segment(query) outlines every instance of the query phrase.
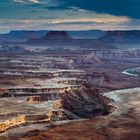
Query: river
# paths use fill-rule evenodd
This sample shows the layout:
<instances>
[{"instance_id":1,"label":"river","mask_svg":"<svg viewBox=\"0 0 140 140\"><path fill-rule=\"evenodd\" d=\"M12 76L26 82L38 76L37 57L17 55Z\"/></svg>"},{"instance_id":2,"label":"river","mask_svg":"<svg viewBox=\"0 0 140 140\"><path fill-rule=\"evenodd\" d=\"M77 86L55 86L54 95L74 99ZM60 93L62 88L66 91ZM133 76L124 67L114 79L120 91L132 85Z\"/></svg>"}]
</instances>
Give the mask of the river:
<instances>
[{"instance_id":1,"label":"river","mask_svg":"<svg viewBox=\"0 0 140 140\"><path fill-rule=\"evenodd\" d=\"M123 71L122 73L127 75L134 76L139 76L139 75L137 71L137 69L140 69L140 67L136 68L131 68Z\"/></svg>"}]
</instances>

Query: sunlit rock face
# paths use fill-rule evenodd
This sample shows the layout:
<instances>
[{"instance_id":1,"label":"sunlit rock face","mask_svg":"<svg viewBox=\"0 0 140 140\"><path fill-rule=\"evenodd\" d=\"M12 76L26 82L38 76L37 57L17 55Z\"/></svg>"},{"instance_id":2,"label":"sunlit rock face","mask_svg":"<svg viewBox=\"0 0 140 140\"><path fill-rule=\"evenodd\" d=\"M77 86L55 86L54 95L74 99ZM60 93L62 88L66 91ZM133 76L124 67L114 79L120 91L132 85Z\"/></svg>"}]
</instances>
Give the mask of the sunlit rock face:
<instances>
[{"instance_id":1,"label":"sunlit rock face","mask_svg":"<svg viewBox=\"0 0 140 140\"><path fill-rule=\"evenodd\" d=\"M47 101L48 100L47 97L43 96L30 96L32 97L28 97L26 101L30 103L39 102Z\"/></svg>"}]
</instances>

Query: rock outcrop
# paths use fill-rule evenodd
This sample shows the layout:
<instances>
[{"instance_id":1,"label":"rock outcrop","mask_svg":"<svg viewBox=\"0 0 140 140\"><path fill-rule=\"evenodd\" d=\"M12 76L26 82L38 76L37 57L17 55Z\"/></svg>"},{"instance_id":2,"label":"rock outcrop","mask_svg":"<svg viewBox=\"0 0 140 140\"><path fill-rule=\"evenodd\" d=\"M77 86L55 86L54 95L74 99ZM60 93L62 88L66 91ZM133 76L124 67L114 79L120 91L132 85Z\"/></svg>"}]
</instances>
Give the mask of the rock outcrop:
<instances>
[{"instance_id":1,"label":"rock outcrop","mask_svg":"<svg viewBox=\"0 0 140 140\"><path fill-rule=\"evenodd\" d=\"M53 111L52 111L47 114L40 114L36 115L38 114L28 115L21 115L19 114L18 116L8 119L7 120L0 123L0 133L5 132L7 130L12 128L21 126L26 125L37 123L49 122L59 120L64 120L66 117L63 112L64 111L59 110L55 110Z\"/></svg>"},{"instance_id":2,"label":"rock outcrop","mask_svg":"<svg viewBox=\"0 0 140 140\"><path fill-rule=\"evenodd\" d=\"M47 101L49 99L47 97L42 95L43 96L31 96L26 99L27 102L31 103L36 102L40 102Z\"/></svg>"},{"instance_id":3,"label":"rock outcrop","mask_svg":"<svg viewBox=\"0 0 140 140\"><path fill-rule=\"evenodd\" d=\"M73 38L69 36L67 32L65 31L51 31L47 33L42 39L47 40L73 40Z\"/></svg>"},{"instance_id":4,"label":"rock outcrop","mask_svg":"<svg viewBox=\"0 0 140 140\"><path fill-rule=\"evenodd\" d=\"M140 105L139 98L140 100L139 88L135 88L137 89L132 89L113 91L108 93L104 93L104 97L101 99L103 99L105 104L110 102L111 101L108 102L108 97L114 100L113 105L117 106L117 109L113 113L108 116L94 117L96 118L86 120L84 121L79 121L73 122L63 125L57 126L53 128L46 131L34 131L30 132L21 138L20 140L34 140L36 139L41 140L45 140L47 139L52 140L56 140L56 136L58 140L64 139L62 140L68 140L72 139L77 140L128 140L138 140L140 135L140 118L139 109ZM104 98L106 95L106 99Z\"/></svg>"},{"instance_id":5,"label":"rock outcrop","mask_svg":"<svg viewBox=\"0 0 140 140\"><path fill-rule=\"evenodd\" d=\"M61 96L61 97L63 101L63 108L64 108L77 115L83 118L91 118L97 116L104 115L108 114L109 110L108 103L112 101L108 99L108 102L103 100L103 99L97 89L91 90L93 89L88 90L82 89L78 89L80 90L71 90L67 92L62 95Z\"/></svg>"},{"instance_id":6,"label":"rock outcrop","mask_svg":"<svg viewBox=\"0 0 140 140\"><path fill-rule=\"evenodd\" d=\"M39 44L44 45L42 44L49 46L56 46L56 47L60 46L58 47L74 45L73 43L74 39L68 35L68 33L64 31L51 31L47 33L44 37L36 39L29 39L27 43L30 44L37 44L41 45Z\"/></svg>"}]
</instances>

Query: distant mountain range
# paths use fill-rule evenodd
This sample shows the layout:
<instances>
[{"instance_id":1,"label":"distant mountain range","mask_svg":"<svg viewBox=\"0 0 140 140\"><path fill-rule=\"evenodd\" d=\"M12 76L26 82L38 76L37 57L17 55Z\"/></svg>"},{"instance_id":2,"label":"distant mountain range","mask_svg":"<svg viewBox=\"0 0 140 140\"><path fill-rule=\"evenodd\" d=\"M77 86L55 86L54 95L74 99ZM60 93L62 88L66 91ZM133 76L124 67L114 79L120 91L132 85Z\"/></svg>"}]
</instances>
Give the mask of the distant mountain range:
<instances>
[{"instance_id":1,"label":"distant mountain range","mask_svg":"<svg viewBox=\"0 0 140 140\"><path fill-rule=\"evenodd\" d=\"M99 38L100 41L104 41L110 43L118 43L127 44L132 43L130 44L136 43L140 43L140 31L136 30L131 30L133 31L109 31L103 36Z\"/></svg>"},{"instance_id":2,"label":"distant mountain range","mask_svg":"<svg viewBox=\"0 0 140 140\"><path fill-rule=\"evenodd\" d=\"M131 31L103 31L99 30L79 31L50 31L46 30L32 31L28 31L23 30L19 31L12 31L6 34L0 34L0 43L3 44L17 44L36 45L51 46L64 47L68 46L75 47L75 46L87 48L104 49L115 49L117 45L115 44L131 44L140 43L140 31L135 30Z\"/></svg>"},{"instance_id":3,"label":"distant mountain range","mask_svg":"<svg viewBox=\"0 0 140 140\"><path fill-rule=\"evenodd\" d=\"M51 31L49 32L44 36L40 38L29 39L26 43L26 44L31 45L39 45L43 46L42 45L50 47L74 47L87 48L104 49L115 49L116 47L107 43L102 42L95 39L81 38L74 38L69 35L70 34L65 31Z\"/></svg>"},{"instance_id":4,"label":"distant mountain range","mask_svg":"<svg viewBox=\"0 0 140 140\"><path fill-rule=\"evenodd\" d=\"M28 39L28 42L27 40L26 44L33 45L39 45L54 46L59 46L57 47L62 46L72 46L76 45L75 43L75 39L70 36L66 31L50 31L43 36L44 37L38 38Z\"/></svg>"},{"instance_id":5,"label":"distant mountain range","mask_svg":"<svg viewBox=\"0 0 140 140\"><path fill-rule=\"evenodd\" d=\"M26 31L23 30L19 31L11 31L8 33L4 34L0 34L0 42L5 41L12 41L13 42L22 41L22 42L27 40L31 38L38 38L43 37L46 33L46 31Z\"/></svg>"},{"instance_id":6,"label":"distant mountain range","mask_svg":"<svg viewBox=\"0 0 140 140\"><path fill-rule=\"evenodd\" d=\"M44 36L46 36L44 35L50 31L48 30L40 30L34 31L36 30L32 31L21 30L19 31L11 31L8 33L4 34L0 34L0 41L24 41L28 39L36 38L40 38ZM97 30L91 30L87 31L67 31L67 32L71 37L76 38L83 38L96 39L104 35L105 35L106 32L105 31Z\"/></svg>"}]
</instances>

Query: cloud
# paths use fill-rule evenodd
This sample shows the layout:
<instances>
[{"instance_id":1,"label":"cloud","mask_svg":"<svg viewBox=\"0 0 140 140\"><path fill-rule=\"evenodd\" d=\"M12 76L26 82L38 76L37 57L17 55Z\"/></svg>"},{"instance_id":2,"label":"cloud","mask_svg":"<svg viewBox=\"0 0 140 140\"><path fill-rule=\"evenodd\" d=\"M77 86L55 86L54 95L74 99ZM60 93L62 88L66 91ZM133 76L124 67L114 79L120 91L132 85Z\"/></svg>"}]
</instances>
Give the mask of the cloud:
<instances>
[{"instance_id":1,"label":"cloud","mask_svg":"<svg viewBox=\"0 0 140 140\"><path fill-rule=\"evenodd\" d=\"M109 18L105 17L87 18L62 18L64 19L60 18L56 18L44 19L20 19L22 20L16 19L5 19L7 20L0 19L0 24L3 23L15 23L13 22L20 23L28 24L39 23L54 24L59 24L63 23L61 24L74 23L117 23L115 24L121 23L125 23L130 21L130 19L126 17L122 17L110 16Z\"/></svg>"},{"instance_id":2,"label":"cloud","mask_svg":"<svg viewBox=\"0 0 140 140\"><path fill-rule=\"evenodd\" d=\"M4 4L7 8L9 4L9 10L10 12L10 8L13 7L14 7L16 11L17 8L15 7L20 5L18 5L18 3L26 4L27 7L27 5L32 6L32 7L33 8L29 7L30 9L34 8L35 9L39 9L39 8L43 10L44 9L52 10L57 10L61 11L62 10L71 9L75 10L75 14L79 9L82 10L86 10L91 12L95 12L101 14L108 14L118 16L125 16L136 19L140 19L140 0L1 0L0 3L0 9ZM17 5L14 3L12 6L12 1L16 2L17 4Z\"/></svg>"},{"instance_id":3,"label":"cloud","mask_svg":"<svg viewBox=\"0 0 140 140\"><path fill-rule=\"evenodd\" d=\"M108 30L117 29L130 29L131 22L132 21L125 17L114 17L111 19L107 20L104 18L99 18L101 19L95 18L91 18L93 19L88 18L70 19L51 19L33 20L7 20L3 21L1 18L0 22L0 30L19 30L23 29L30 30L38 29L55 30L79 30L96 29ZM127 22L127 26L125 26L126 24ZM134 24L134 28L136 28L135 26Z\"/></svg>"},{"instance_id":4,"label":"cloud","mask_svg":"<svg viewBox=\"0 0 140 140\"><path fill-rule=\"evenodd\" d=\"M90 11L94 11L98 13L107 13L112 15L121 16L126 16L137 19L140 19L140 0L84 0L86 1L82 0L59 0L59 1L64 3L62 4L66 7L72 6L77 7L81 9L85 9Z\"/></svg>"},{"instance_id":5,"label":"cloud","mask_svg":"<svg viewBox=\"0 0 140 140\"><path fill-rule=\"evenodd\" d=\"M14 2L24 3L27 2L39 3L39 0L14 0Z\"/></svg>"},{"instance_id":6,"label":"cloud","mask_svg":"<svg viewBox=\"0 0 140 140\"><path fill-rule=\"evenodd\" d=\"M113 15L118 16L127 16L131 18L138 19L140 19L140 0L0 0L0 9L3 5L7 6L11 4L11 6L13 1L16 2L17 4L20 3L28 5L32 5L36 7L37 8L41 7L45 9L55 10L57 9L61 10L70 9L71 7L75 7L75 10L81 9L95 12L100 13ZM15 9L16 7L15 3L14 2ZM45 4L46 2L47 6Z\"/></svg>"},{"instance_id":7,"label":"cloud","mask_svg":"<svg viewBox=\"0 0 140 140\"><path fill-rule=\"evenodd\" d=\"M0 0L0 30L11 29L47 29L45 28L54 29L66 29L70 28L71 30L76 29L114 29L123 29L121 28L128 29L139 29L140 21L140 0Z\"/></svg>"},{"instance_id":8,"label":"cloud","mask_svg":"<svg viewBox=\"0 0 140 140\"><path fill-rule=\"evenodd\" d=\"M81 23L85 22L83 23L116 23L129 22L127 21L131 20L126 17L116 17L112 18L108 18L110 19L104 18L81 18L77 19L79 18L75 19L56 19L54 21L54 19L47 22L52 23L58 24L61 23L77 23L77 22Z\"/></svg>"}]
</instances>

